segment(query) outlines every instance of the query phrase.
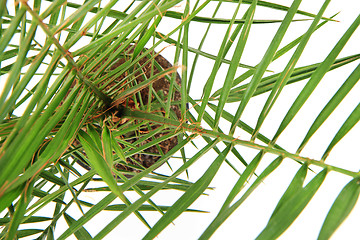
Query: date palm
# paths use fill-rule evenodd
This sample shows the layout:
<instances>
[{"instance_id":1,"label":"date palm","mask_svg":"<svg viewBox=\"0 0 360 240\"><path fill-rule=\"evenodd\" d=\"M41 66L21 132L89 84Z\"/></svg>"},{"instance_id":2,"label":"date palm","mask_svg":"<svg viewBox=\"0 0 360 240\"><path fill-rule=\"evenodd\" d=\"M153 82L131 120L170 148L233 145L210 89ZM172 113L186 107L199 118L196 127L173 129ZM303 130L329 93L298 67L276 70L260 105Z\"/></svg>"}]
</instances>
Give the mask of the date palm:
<instances>
[{"instance_id":1,"label":"date palm","mask_svg":"<svg viewBox=\"0 0 360 240\"><path fill-rule=\"evenodd\" d=\"M289 160L297 164L298 170L283 193L265 227L259 233L257 239L276 239L292 224L318 191L330 172L336 172L351 178L338 195L328 213L320 230L319 239L328 239L353 209L360 192L358 171L339 167L336 161L330 164L326 160L334 148L359 120L359 104L349 114L331 139L323 139L328 145L320 158L303 155L303 149L312 144L311 139L329 118L360 78L360 66L354 67L351 74L342 78L343 83L319 112L303 137L292 136L288 139L300 142L296 150L278 142L288 128L296 128L292 122L327 73L358 62L360 54L356 53L343 57L338 56L360 23L359 15L322 61L297 64L314 32L324 25L336 24L336 16L325 16L324 12L331 1L325 0L319 10L310 13L299 9L300 0L294 0L287 6L257 0L182 1L178 0L128 1L107 1L89 0L82 2L60 0L0 1L0 60L2 89L0 99L0 185L1 239L33 238L42 239L65 239L73 235L78 239L102 239L133 214L149 229L143 239L153 239L180 215L187 211L202 213L205 209L190 209L191 205L211 187L211 183L221 166L229 165L237 178L216 216L204 230L199 239L208 239L277 168ZM243 56L250 50L248 38L256 30L255 25L276 29L268 46L257 64L247 64ZM291 90L292 85L301 87L285 114L278 113L281 119L273 134L263 133L264 124L270 120L282 95ZM115 211L118 215L94 234L84 225L105 211ZM194 166L204 155L211 153L212 157L204 172L194 181L187 179ZM182 192L177 200L164 206L156 203L154 196L161 193L170 195L174 192ZM299 33L299 37L291 40L285 38L295 22L308 25L306 31ZM261 107L255 121L247 122L244 117L254 100ZM257 20L257 9L282 13L282 18ZM154 224L150 224L142 211L152 211L161 217ZM272 71L271 64L286 58L286 53L289 57L279 71ZM139 163L139 155L156 160L148 166ZM158 59L163 53L172 64L162 65ZM216 14L226 5L228 16L224 19ZM154 86L161 81L166 81L168 88L160 90ZM208 37L215 27L220 41ZM58 226L63 218L69 227L62 231ZM85 200L82 196L90 192L94 201ZM73 215L73 205L81 212L79 217ZM199 41L193 41L193 36L201 32ZM169 147L164 147L166 141L177 142ZM250 149L256 153L251 157L246 153ZM136 194L136 198L129 198L128 194ZM312 173L314 177L306 178L307 173ZM170 174L161 172L165 167ZM177 167L171 164L176 158Z\"/></svg>"}]
</instances>

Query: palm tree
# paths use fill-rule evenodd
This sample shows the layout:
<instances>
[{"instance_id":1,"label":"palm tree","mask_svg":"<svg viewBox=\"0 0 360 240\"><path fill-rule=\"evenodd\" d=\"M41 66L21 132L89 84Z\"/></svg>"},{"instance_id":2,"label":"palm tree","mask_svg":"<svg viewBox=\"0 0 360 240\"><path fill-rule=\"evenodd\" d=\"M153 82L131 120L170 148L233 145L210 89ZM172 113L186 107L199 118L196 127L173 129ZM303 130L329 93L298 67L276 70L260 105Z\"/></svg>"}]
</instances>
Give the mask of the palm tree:
<instances>
[{"instance_id":1,"label":"palm tree","mask_svg":"<svg viewBox=\"0 0 360 240\"><path fill-rule=\"evenodd\" d=\"M153 239L178 217L185 212L203 213L207 209L193 209L191 205L212 188L211 183L215 177L221 177L220 166L229 166L235 179L208 226L201 230L200 239L208 239L271 176L291 160L296 168L266 224L258 233L257 239L275 239L285 232L305 208L332 172L340 174L348 181L334 199L320 228L319 239L328 239L354 208L360 191L358 170L341 167L342 159L327 161L336 146L358 121L360 105L354 106L331 136L319 140L327 145L319 156L310 156L304 151L315 144L312 140L326 124L343 100L360 78L360 67L355 65L360 57L358 53L338 56L360 23L360 14L321 61L316 62L298 63L314 33L325 25L336 24L336 16L326 16L325 11L331 1L327 0L314 12L299 10L300 0L294 0L287 6L255 0L182 1L178 0L108 1L89 0L82 2L59 0L29 2L22 0L16 3L0 1L0 60L2 89L0 99L0 185L1 239L35 238L40 239L65 239L73 235L78 239L102 239L134 214L148 229L142 238ZM320 84L326 73L352 66L349 76L343 75L340 83L317 113L308 112L304 115L313 117L303 135L291 135L286 141L299 143L296 147L289 147L283 139L288 130L298 128L295 120L303 108L319 87L328 91L327 86ZM252 33L261 36L257 30L257 26L274 30L268 43L260 37L260 43L267 46L263 53L259 53L260 46L251 47ZM254 14L259 10L263 13L281 12L281 18L263 19ZM307 28L295 38L287 40L292 27L301 25ZM261 56L255 64L245 63L248 52ZM98 217L109 211L116 215L105 224ZM150 223L143 211L150 211L160 217ZM101 228L89 230L85 225L94 220ZM283 65L275 73L270 65L282 61ZM249 110L256 113L256 117L249 121L245 119ZM166 204L159 204L155 199L160 193ZM198 167L202 168L197 177L189 177ZM284 101L289 105L281 108L286 93L292 95ZM219 16L225 6L227 11L225 17ZM65 229L60 224L64 219L69 226ZM265 130L270 122L272 131ZM254 102L259 109L252 108Z\"/></svg>"}]
</instances>

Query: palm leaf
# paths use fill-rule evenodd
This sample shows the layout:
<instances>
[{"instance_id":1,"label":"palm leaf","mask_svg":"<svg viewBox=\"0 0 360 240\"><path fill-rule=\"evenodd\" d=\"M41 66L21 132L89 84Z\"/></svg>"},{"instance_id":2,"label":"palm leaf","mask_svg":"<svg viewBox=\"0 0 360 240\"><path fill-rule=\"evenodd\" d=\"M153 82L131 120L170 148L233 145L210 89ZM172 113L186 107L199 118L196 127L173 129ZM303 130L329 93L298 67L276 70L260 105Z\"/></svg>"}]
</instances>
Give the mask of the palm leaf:
<instances>
[{"instance_id":1,"label":"palm leaf","mask_svg":"<svg viewBox=\"0 0 360 240\"><path fill-rule=\"evenodd\" d=\"M341 149L341 143L358 123L360 105L356 102L351 113L345 116L333 136L317 138L326 144L320 155L309 154L303 150L315 146L312 141L322 129L326 129L328 121L337 114L336 110L355 90L360 77L358 63L360 55L355 48L345 55L342 51L351 40L360 22L360 15L356 18L321 62L303 59L304 53L311 48L311 40L321 37L323 29L337 23L334 16L328 18L324 12L330 1L325 1L318 11L302 11L299 0L293 1L291 7L264 1L233 0L211 1L156 0L152 1L107 1L91 0L80 2L57 0L37 0L32 2L20 1L16 6L9 1L0 1L0 211L1 239L15 239L29 237L40 239L66 239L72 235L79 239L104 239L131 215L135 215L146 230L143 239L154 239L183 213L204 214L210 209L193 209L191 205L207 199L218 192L211 186L226 168L235 178L230 189L219 206L215 217L206 225L201 225L201 239L209 239L243 204L265 182L287 161L293 161L298 171L280 197L264 229L258 233L257 239L276 239L288 229L318 192L329 171L350 179L338 194L325 219L318 238L327 240L344 221L356 204L359 194L358 169L341 167L343 159L333 159L333 148ZM286 130L297 127L293 120L316 93L324 76L353 67L348 77L341 73L339 87L317 113L304 113L314 117L304 135L289 134L287 141L281 141ZM116 215L101 229L88 229L87 224L110 211ZM281 97L303 83L302 89L296 93L289 109L277 108L287 101ZM269 44L261 54L251 43L254 33L261 41L261 45ZM268 35L270 43L262 42L261 27L277 30ZM138 157L143 155L156 160L149 166L142 165ZM168 89L159 91L154 86L163 80L168 82ZM168 56L169 66L157 62L159 55ZM246 55L261 55L258 62L250 62ZM173 202L157 196L173 196L176 191L177 197ZM278 127L273 124L273 115L282 122ZM171 148L166 149L165 141L176 141ZM305 25L305 32L300 32L295 28L300 25ZM271 68L279 63L283 65L277 71ZM299 141L300 146L294 149L290 144ZM290 35L293 28L297 30L298 37ZM248 118L248 112L255 113L255 118ZM262 13L270 13L272 17L261 17ZM225 7L228 15L220 15ZM204 169L199 174L199 165ZM62 228L62 222L69 225Z\"/></svg>"}]
</instances>

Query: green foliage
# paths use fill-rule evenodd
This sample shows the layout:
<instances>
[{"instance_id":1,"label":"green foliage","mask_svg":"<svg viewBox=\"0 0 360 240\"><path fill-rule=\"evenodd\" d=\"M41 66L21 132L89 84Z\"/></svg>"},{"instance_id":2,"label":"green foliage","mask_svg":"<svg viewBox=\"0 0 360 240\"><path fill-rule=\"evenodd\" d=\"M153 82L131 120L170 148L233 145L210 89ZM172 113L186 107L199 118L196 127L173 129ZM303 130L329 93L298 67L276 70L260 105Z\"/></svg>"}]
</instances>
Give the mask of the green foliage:
<instances>
[{"instance_id":1,"label":"green foliage","mask_svg":"<svg viewBox=\"0 0 360 240\"><path fill-rule=\"evenodd\" d=\"M360 65L354 68L348 78L340 79L343 83L318 114L296 151L289 150L277 142L327 73L359 61L360 53L337 57L360 24L360 16L356 18L325 58L320 63L310 62L301 66L297 64L314 32L326 24L337 24L334 19L323 15L330 1L326 0L317 13L300 11L300 0L294 0L290 7L263 1L184 1L178 0L110 1L88 0L82 3L62 0L41 0L12 2L0 1L0 74L1 78L0 117L0 239L17 239L30 236L39 239L65 239L72 235L79 239L103 239L133 213L149 230L143 238L153 239L185 211L204 215L207 209L190 209L191 205L210 189L212 180L219 175L221 166L228 165L238 178L215 217L203 231L200 239L208 239L283 162L290 160L299 165L299 169L280 199L264 229L260 231L257 239L275 239L288 229L308 204L332 171L351 178L335 199L320 230L319 239L328 239L351 212L359 196L359 174L357 169L350 170L325 161L335 147L360 120L360 104L347 116L332 139L323 139L328 145L320 159L310 158L301 154L319 128L326 122L360 78ZM280 125L273 136L268 136L260 131L280 96L298 82L305 84L290 107L281 118ZM255 66L245 63L244 54L248 50L249 40L255 25L265 25L277 29L261 60ZM266 99L255 122L247 123L242 118L254 97L263 95ZM84 226L105 211L117 212L116 217L96 233ZM216 153L200 176L193 181L182 179L183 174L190 175L193 168L208 153ZM285 38L295 22L309 26L301 36L289 41ZM268 11L276 10L284 14L283 19L257 19L258 8ZM174 201L159 205L152 197L157 194L170 194L182 194ZM286 54L292 54L282 71L273 73L270 66ZM175 56L166 67L160 63L157 57L165 48ZM217 46L208 40L212 27L220 28L221 42ZM152 166L144 166L136 161L138 155L152 156L158 160ZM164 77L169 83L168 93L156 90L154 85ZM216 17L223 4L233 7L228 18ZM197 47L192 40L192 27L204 33ZM201 72L201 59L213 62L208 76ZM154 212L161 217L154 223L144 215L144 211ZM163 150L163 141L172 139L177 141L171 149ZM164 164L168 164L171 174L161 174L157 169ZM58 230L58 220L65 220L69 227L64 231ZM257 154L252 159L243 154L246 149L256 150ZM181 166L173 167L169 159L181 158ZM74 202L81 216L75 216L70 209ZM315 172L315 176L307 182L307 172ZM86 201L83 196L91 193L93 202ZM272 161L264 167L265 157L272 156ZM204 82L200 84L196 75L203 75ZM235 137L241 131L249 135ZM194 154L189 149L193 146L197 148ZM151 148L157 149L156 153L147 151ZM137 198L131 198L128 194L136 194ZM219 77L224 72L224 80Z\"/></svg>"}]
</instances>

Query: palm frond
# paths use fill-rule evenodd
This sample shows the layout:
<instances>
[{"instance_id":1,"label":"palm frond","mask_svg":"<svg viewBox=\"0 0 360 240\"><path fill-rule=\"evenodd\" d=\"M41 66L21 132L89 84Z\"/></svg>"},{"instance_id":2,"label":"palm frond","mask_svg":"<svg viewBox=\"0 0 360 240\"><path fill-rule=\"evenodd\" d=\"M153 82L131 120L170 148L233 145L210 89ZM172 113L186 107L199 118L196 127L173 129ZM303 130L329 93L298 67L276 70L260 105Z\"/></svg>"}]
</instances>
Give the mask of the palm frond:
<instances>
[{"instance_id":1,"label":"palm frond","mask_svg":"<svg viewBox=\"0 0 360 240\"><path fill-rule=\"evenodd\" d=\"M360 77L359 53L353 50L345 56L342 52L354 35L360 23L360 15L354 20L321 62L301 61L312 40L322 34L323 29L337 23L336 14L330 17L324 16L330 1L326 0L317 12L302 11L298 0L287 6L264 1L248 0L197 1L163 0L144 1L90 0L82 3L60 0L35 1L31 2L24 1L14 4L9 1L0 1L0 211L1 239L17 239L29 237L40 239L66 239L72 235L79 239L103 239L134 214L140 224L136 226L146 228L143 239L154 239L183 213L207 214L208 210L192 206L217 191L212 186L226 167L235 178L228 184L229 190L217 208L216 215L201 226L200 239L208 239L247 201L254 201L250 197L287 162L294 162L296 173L289 171L291 180L273 208L266 225L259 227L256 239L276 239L288 229L316 195L334 171L348 181L337 195L324 220L318 238L329 239L359 201L359 174L357 168L348 168L341 165L342 159L331 159L334 151L359 122L360 106L357 102L333 131L333 135L318 138L324 146L320 153L308 154L305 150L316 145L312 142L322 129L333 130L327 124L348 96L355 91ZM326 76L347 68L352 70L348 76L344 75L318 112L307 111L305 117L313 117L303 134L287 134L292 129L300 128L297 120L319 89L326 92L328 87L322 84ZM252 36L262 37L260 27L276 30L267 36L270 42L261 41L262 46L268 44L263 53L258 52L259 45L252 48ZM97 229L89 228L89 224L105 213L115 214L113 218ZM292 30L302 24L306 27L297 37L289 36ZM271 19L261 17L258 12L281 13L282 19L274 13ZM260 57L255 63L246 58L249 52ZM279 71L272 69L273 64L283 64ZM221 13L225 7L227 12L226 17ZM256 117L248 118L249 111ZM293 95L284 100L287 93Z\"/></svg>"}]
</instances>

